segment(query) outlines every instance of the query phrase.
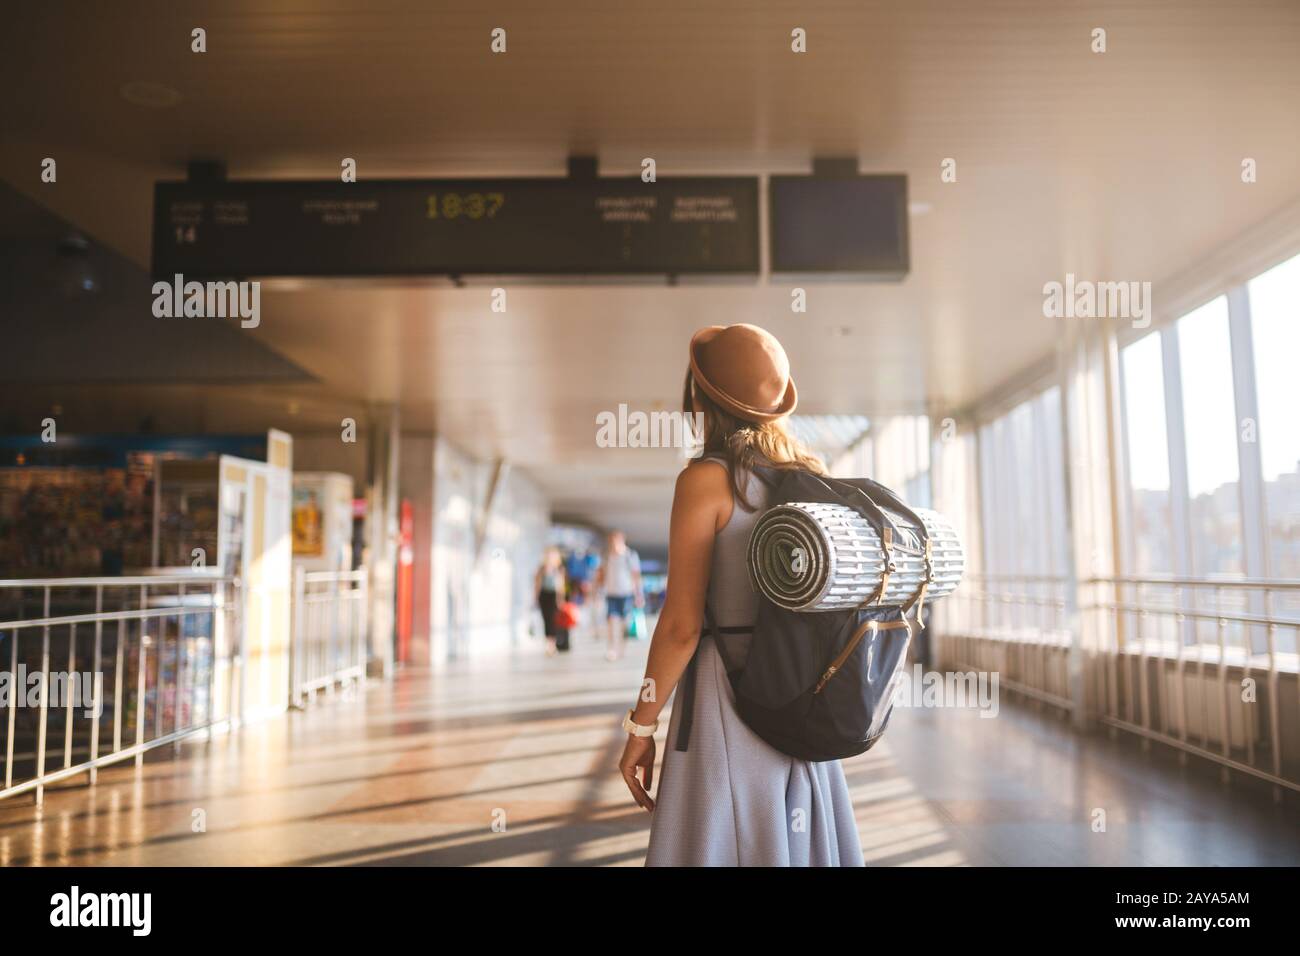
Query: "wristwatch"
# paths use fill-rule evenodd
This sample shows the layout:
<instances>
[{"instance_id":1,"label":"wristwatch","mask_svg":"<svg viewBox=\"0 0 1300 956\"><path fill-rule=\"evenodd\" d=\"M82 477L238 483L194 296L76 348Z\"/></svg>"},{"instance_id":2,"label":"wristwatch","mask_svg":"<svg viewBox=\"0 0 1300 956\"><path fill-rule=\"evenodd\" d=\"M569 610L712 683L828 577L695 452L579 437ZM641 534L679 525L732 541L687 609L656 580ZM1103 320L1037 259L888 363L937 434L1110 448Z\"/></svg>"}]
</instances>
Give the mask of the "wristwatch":
<instances>
[{"instance_id":1,"label":"wristwatch","mask_svg":"<svg viewBox=\"0 0 1300 956\"><path fill-rule=\"evenodd\" d=\"M655 734L659 726L659 721L656 720L652 725L643 725L635 723L633 719L634 709L630 709L624 718L622 724L624 730L631 735L638 737L650 737Z\"/></svg>"}]
</instances>

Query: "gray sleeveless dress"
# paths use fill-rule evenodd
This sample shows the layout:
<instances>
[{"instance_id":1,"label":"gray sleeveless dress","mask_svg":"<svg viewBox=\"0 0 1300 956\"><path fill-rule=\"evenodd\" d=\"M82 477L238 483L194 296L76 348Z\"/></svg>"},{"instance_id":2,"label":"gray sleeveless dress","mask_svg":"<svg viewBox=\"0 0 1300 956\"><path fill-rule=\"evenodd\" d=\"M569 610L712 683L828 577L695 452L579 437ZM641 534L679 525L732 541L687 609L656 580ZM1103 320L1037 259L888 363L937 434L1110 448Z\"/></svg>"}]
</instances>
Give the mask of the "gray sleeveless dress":
<instances>
[{"instance_id":1,"label":"gray sleeveless dress","mask_svg":"<svg viewBox=\"0 0 1300 956\"><path fill-rule=\"evenodd\" d=\"M839 761L810 762L789 757L767 744L747 727L736 711L734 693L712 637L702 634L695 685L694 717L687 752L675 750L681 709L674 704L660 770L646 866L864 866L850 794ZM719 628L753 624L758 600L747 575L746 550L752 525L763 510L763 484L751 474L747 489L749 500L760 504L753 513L735 505L729 523L716 535L708 595ZM720 635L733 659L744 660L748 635Z\"/></svg>"}]
</instances>

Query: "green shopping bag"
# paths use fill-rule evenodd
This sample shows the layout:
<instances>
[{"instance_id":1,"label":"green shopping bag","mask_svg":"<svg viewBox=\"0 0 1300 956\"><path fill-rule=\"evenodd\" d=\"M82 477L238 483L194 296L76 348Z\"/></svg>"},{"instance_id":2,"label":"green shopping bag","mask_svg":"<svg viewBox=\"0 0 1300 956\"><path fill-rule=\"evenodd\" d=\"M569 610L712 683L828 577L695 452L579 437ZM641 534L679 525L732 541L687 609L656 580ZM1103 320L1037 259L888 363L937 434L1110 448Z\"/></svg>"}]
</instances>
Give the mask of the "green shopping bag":
<instances>
[{"instance_id":1,"label":"green shopping bag","mask_svg":"<svg viewBox=\"0 0 1300 956\"><path fill-rule=\"evenodd\" d=\"M627 637L631 639L641 639L647 636L647 624L643 608L635 608L629 615L627 620L626 631Z\"/></svg>"}]
</instances>

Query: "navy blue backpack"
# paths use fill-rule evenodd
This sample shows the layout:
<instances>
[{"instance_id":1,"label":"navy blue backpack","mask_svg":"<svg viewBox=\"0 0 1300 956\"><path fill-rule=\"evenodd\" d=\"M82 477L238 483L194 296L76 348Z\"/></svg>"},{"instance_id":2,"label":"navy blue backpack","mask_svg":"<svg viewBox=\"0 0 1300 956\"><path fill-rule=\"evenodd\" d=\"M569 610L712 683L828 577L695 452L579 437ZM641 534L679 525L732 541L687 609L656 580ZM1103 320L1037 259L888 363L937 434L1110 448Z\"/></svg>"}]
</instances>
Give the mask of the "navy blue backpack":
<instances>
[{"instance_id":1,"label":"navy blue backpack","mask_svg":"<svg viewBox=\"0 0 1300 956\"><path fill-rule=\"evenodd\" d=\"M895 691L914 629L920 622L926 591L933 578L928 533L922 520L891 490L869 479L833 479L807 471L759 466L753 472L769 487L768 507L790 502L817 502L847 505L863 516L880 536L886 572L874 594L856 608L828 611L792 611L777 605L759 592L757 617L751 627L718 628L707 605L704 629L714 640L735 693L738 713L747 725L771 746L793 757L811 761L835 760L863 753L879 740L888 723ZM879 604L900 549L924 559L925 581L901 606ZM688 750L692 723L699 649L684 674L679 692L680 720L675 749ZM742 663L722 635L750 634L749 650ZM915 609L915 622L907 617Z\"/></svg>"}]
</instances>

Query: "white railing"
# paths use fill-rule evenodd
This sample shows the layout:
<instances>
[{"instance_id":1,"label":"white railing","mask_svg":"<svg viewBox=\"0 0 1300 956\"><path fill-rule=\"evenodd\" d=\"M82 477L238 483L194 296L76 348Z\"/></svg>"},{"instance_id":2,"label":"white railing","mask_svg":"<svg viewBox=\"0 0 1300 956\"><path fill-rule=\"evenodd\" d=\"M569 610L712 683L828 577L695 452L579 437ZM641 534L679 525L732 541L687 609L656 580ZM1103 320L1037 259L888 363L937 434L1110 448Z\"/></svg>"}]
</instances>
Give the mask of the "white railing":
<instances>
[{"instance_id":1,"label":"white railing","mask_svg":"<svg viewBox=\"0 0 1300 956\"><path fill-rule=\"evenodd\" d=\"M1164 576L1093 578L1081 583L1088 599L1079 608L1084 615L1098 615L1099 654L1090 672L1097 716L1103 724L1192 753L1277 786L1300 791L1300 655L1300 581L1239 579L1209 580Z\"/></svg>"},{"instance_id":2,"label":"white railing","mask_svg":"<svg viewBox=\"0 0 1300 956\"><path fill-rule=\"evenodd\" d=\"M299 567L295 569L292 636L290 648L290 700L292 705L302 707L321 690L332 692L337 688L363 685L366 675L368 647L367 640L368 602L365 570L344 572L308 571Z\"/></svg>"},{"instance_id":3,"label":"white railing","mask_svg":"<svg viewBox=\"0 0 1300 956\"><path fill-rule=\"evenodd\" d=\"M7 701L0 699L5 731L4 763L0 799L30 791L41 804L46 786L86 773L93 785L99 768L131 758L139 765L148 750L238 721L242 706L242 647L237 579L198 573L160 576L0 580L0 668L7 667ZM62 746L51 742L62 711ZM52 768L49 756L61 750Z\"/></svg>"},{"instance_id":4,"label":"white railing","mask_svg":"<svg viewBox=\"0 0 1300 956\"><path fill-rule=\"evenodd\" d=\"M1003 686L1070 711L1086 708L1087 720L1195 755L1272 784L1277 788L1300 789L1300 581L1236 579L1212 580L1164 576L1094 577L1079 582L1076 620L1070 620L1072 602L1066 577L970 576L956 592L936 605L934 622L940 661L949 666L1000 672ZM1073 686L1069 678L1070 654L1077 651L1083 681Z\"/></svg>"},{"instance_id":5,"label":"white railing","mask_svg":"<svg viewBox=\"0 0 1300 956\"><path fill-rule=\"evenodd\" d=\"M956 591L934 605L933 614L939 660L961 669L998 673L1000 684L1015 692L1069 711L1074 708L1069 686L1068 657L1072 636L1067 614L1067 578L1054 576L967 575Z\"/></svg>"}]
</instances>

